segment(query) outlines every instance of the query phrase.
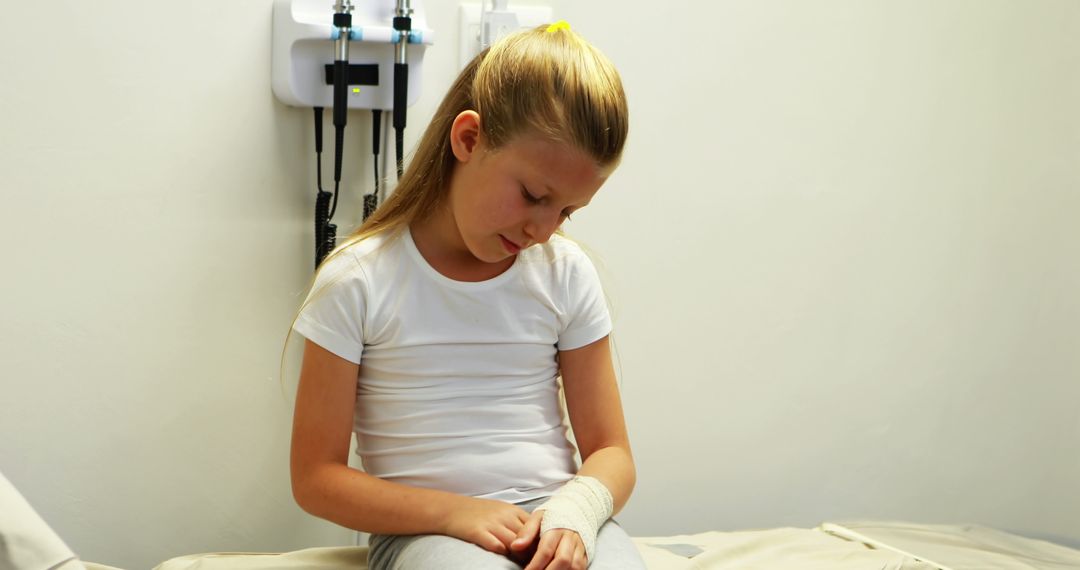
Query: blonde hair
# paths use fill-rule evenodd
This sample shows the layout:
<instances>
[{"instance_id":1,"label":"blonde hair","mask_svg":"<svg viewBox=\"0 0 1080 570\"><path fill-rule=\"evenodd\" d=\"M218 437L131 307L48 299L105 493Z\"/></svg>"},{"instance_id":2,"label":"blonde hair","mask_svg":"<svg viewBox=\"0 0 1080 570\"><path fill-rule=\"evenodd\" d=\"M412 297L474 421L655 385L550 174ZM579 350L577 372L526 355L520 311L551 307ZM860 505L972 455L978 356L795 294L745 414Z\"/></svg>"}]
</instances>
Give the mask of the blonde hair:
<instances>
[{"instance_id":1,"label":"blonde hair","mask_svg":"<svg viewBox=\"0 0 1080 570\"><path fill-rule=\"evenodd\" d=\"M456 160L450 145L450 130L457 116L463 111L474 110L480 117L481 133L490 149L498 149L522 134L537 135L557 143L570 145L595 160L599 167L616 167L620 159L628 133L628 107L619 74L609 59L566 25L543 25L534 29L511 35L481 52L467 65L450 87L419 142L411 161L392 194L359 228L341 242L323 261L311 282L308 298L298 311L292 323L312 300L311 290L330 259L365 239L384 232L398 232L431 215L444 203Z\"/></svg>"},{"instance_id":2,"label":"blonde hair","mask_svg":"<svg viewBox=\"0 0 1080 570\"><path fill-rule=\"evenodd\" d=\"M483 51L468 64L449 89L422 137L408 169L387 201L333 252L336 253L365 238L381 232L399 230L416 220L424 220L443 203L455 160L450 144L450 133L454 120L462 111L475 110L481 118L481 129L489 148L498 149L520 134L531 132L556 142L572 145L592 158L602 167L616 166L621 156L628 130L628 109L620 78L612 63L597 49L567 27L542 26L512 35Z\"/></svg>"}]
</instances>

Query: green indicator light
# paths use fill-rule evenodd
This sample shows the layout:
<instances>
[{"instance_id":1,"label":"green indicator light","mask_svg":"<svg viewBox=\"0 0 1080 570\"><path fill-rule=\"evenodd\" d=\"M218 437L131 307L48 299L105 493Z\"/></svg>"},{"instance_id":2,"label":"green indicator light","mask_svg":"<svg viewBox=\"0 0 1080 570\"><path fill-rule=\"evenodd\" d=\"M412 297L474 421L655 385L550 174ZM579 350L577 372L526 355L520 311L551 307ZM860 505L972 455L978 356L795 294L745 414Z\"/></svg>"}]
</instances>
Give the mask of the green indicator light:
<instances>
[{"instance_id":1,"label":"green indicator light","mask_svg":"<svg viewBox=\"0 0 1080 570\"><path fill-rule=\"evenodd\" d=\"M360 88L358 87L353 87L352 90L353 94L359 94L360 92Z\"/></svg>"}]
</instances>

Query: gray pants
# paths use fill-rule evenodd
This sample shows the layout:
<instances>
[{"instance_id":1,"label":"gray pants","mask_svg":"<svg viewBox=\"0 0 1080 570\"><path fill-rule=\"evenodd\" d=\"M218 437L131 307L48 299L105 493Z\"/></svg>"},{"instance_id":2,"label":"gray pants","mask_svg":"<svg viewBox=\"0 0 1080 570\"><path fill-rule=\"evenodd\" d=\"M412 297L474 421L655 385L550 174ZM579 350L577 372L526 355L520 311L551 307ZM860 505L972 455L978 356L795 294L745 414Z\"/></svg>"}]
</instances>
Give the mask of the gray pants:
<instances>
[{"instance_id":1,"label":"gray pants","mask_svg":"<svg viewBox=\"0 0 1080 570\"><path fill-rule=\"evenodd\" d=\"M503 555L495 554L469 542L443 535L373 535L369 538L368 570L453 570L457 569L478 570L522 570L520 566ZM589 565L590 570L645 570L645 565L634 542L614 520L609 520L603 525L598 533L594 558ZM547 499L541 499L517 505L530 513Z\"/></svg>"}]
</instances>

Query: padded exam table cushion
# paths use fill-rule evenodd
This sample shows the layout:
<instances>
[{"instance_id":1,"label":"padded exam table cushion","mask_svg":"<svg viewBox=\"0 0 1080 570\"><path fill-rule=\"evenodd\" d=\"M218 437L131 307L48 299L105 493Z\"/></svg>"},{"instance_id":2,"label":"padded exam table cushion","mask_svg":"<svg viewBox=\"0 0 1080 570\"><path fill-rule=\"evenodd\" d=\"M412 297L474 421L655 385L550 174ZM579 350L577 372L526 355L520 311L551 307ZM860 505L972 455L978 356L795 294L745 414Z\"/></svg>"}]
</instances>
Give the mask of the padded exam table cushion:
<instances>
[{"instance_id":1,"label":"padded exam table cushion","mask_svg":"<svg viewBox=\"0 0 1080 570\"><path fill-rule=\"evenodd\" d=\"M649 570L746 569L855 570L879 569L886 566L892 570L935 570L897 553L874 550L810 529L784 528L759 531L729 532L710 532L692 535L634 539ZM314 570L366 570L367 547L330 547L306 549L277 555L255 554L206 554L179 557L165 562L154 570L296 570L304 568Z\"/></svg>"},{"instance_id":2,"label":"padded exam table cushion","mask_svg":"<svg viewBox=\"0 0 1080 570\"><path fill-rule=\"evenodd\" d=\"M1059 570L1080 568L1080 551L973 525L923 525L905 522L868 522L824 523L816 529L784 528L658 537L634 537L649 570L880 570L975 570L996 569ZM330 547L308 549L280 554L254 553L215 553L183 556L163 562L156 570L366 570L367 547Z\"/></svg>"}]
</instances>

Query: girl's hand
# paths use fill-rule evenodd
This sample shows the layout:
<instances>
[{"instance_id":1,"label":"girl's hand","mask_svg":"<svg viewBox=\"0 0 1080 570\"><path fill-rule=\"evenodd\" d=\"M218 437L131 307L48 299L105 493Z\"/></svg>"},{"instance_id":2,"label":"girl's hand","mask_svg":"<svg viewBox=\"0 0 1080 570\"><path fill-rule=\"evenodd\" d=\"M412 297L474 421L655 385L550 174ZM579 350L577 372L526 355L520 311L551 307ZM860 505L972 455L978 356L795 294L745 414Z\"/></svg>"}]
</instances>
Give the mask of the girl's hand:
<instances>
[{"instance_id":1,"label":"girl's hand","mask_svg":"<svg viewBox=\"0 0 1080 570\"><path fill-rule=\"evenodd\" d=\"M443 534L475 544L486 550L503 555L510 556L510 545L524 525L529 516L527 512L515 505L501 501L466 497L462 497L463 501L453 509L453 513L446 522Z\"/></svg>"},{"instance_id":2,"label":"girl's hand","mask_svg":"<svg viewBox=\"0 0 1080 570\"><path fill-rule=\"evenodd\" d=\"M544 510L532 513L511 544L511 558L520 563L529 562L523 570L585 570L588 564L584 544L576 532L565 529L553 529L539 536L539 544L537 538ZM530 551L535 551L530 556Z\"/></svg>"}]
</instances>

